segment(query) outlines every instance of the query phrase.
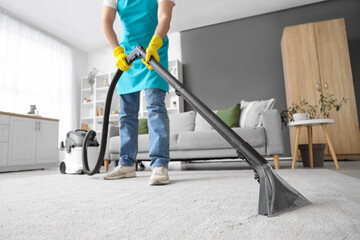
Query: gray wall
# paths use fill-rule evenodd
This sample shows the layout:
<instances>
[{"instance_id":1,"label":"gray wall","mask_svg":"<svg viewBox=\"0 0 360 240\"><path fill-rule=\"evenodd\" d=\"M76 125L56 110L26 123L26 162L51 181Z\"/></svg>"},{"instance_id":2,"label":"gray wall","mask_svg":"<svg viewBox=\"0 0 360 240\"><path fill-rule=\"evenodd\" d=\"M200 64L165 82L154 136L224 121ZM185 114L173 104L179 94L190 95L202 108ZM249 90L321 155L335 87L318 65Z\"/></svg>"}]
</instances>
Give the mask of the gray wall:
<instances>
[{"instance_id":1,"label":"gray wall","mask_svg":"<svg viewBox=\"0 0 360 240\"><path fill-rule=\"evenodd\" d=\"M242 99L253 100L276 98L275 108L280 111L286 109L286 97L283 74L280 43L284 27L299 24L341 18L345 18L356 94L359 118L360 120L360 40L360 0L335 0L286 10L205 27L182 32L181 38L184 78L184 82L187 88L201 99L212 109L223 109L232 106ZM291 156L290 149L289 132L286 127L283 132L287 151L283 156ZM190 111L190 106L186 104L185 109Z\"/></svg>"}]
</instances>

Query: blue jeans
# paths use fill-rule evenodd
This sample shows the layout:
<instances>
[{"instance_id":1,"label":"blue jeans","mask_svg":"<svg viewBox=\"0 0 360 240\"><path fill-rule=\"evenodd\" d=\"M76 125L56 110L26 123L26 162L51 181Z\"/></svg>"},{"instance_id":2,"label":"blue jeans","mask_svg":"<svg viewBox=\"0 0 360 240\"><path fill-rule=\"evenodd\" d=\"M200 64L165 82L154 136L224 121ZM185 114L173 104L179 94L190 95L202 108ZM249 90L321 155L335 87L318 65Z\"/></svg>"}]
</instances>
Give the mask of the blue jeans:
<instances>
[{"instance_id":1,"label":"blue jeans","mask_svg":"<svg viewBox=\"0 0 360 240\"><path fill-rule=\"evenodd\" d=\"M149 149L149 156L151 161L150 166L152 169L156 167L163 167L168 168L168 164L170 160L169 153L169 121L165 104L165 98L166 92L162 90L154 88L145 89L145 96L147 104L149 137L150 144ZM132 166L136 163L136 157L138 149L138 117L140 96L140 92L136 92L132 93L119 95L120 100L119 127L120 145L120 158L119 165Z\"/></svg>"}]
</instances>

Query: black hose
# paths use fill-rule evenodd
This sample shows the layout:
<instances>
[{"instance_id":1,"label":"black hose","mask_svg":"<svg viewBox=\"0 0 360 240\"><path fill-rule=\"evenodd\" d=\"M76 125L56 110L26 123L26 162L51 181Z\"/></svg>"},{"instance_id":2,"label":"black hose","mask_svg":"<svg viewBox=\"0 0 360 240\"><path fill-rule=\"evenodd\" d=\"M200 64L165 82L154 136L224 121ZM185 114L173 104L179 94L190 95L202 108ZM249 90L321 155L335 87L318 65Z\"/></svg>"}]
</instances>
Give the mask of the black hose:
<instances>
[{"instance_id":1,"label":"black hose","mask_svg":"<svg viewBox=\"0 0 360 240\"><path fill-rule=\"evenodd\" d=\"M98 173L103 163L106 149L108 132L109 119L112 99L114 91L116 87L117 83L121 76L123 72L119 69L118 69L111 82L107 95L105 105L105 109L103 118L102 135L101 139L100 150L97 162L93 170L90 170L89 168L87 152L88 142L90 140L94 140L96 133L95 131L91 130L87 133L84 139L82 155L83 168L83 172L89 175L93 175Z\"/></svg>"},{"instance_id":2,"label":"black hose","mask_svg":"<svg viewBox=\"0 0 360 240\"><path fill-rule=\"evenodd\" d=\"M108 132L109 119L112 99L114 91L119 80L123 72L119 68L113 78L110 84L106 99L105 105L105 109L103 119L102 135L101 139L100 150L97 162L92 172L89 168L87 152L87 148L89 144L88 141L93 141L96 136L96 131L90 130L86 135L83 142L82 160L83 166L83 172L89 175L93 175L98 173L103 163L106 149ZM126 57L126 60L129 65L131 65L135 59L140 58L145 59L146 53L144 48L139 45ZM153 56L149 62L150 64L154 61Z\"/></svg>"}]
</instances>

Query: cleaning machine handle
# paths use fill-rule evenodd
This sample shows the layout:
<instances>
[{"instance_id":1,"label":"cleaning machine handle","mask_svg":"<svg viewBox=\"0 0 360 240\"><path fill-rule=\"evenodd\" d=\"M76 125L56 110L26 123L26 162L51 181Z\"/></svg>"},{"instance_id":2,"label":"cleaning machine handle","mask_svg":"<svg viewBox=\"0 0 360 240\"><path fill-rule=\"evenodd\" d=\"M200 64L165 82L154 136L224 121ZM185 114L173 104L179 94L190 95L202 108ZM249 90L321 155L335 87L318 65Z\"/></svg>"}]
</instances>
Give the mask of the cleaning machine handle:
<instances>
[{"instance_id":1,"label":"cleaning machine handle","mask_svg":"<svg viewBox=\"0 0 360 240\"><path fill-rule=\"evenodd\" d=\"M272 216L310 204L311 202L279 176L273 170L269 163L251 145L246 142L226 124L210 109L193 94L185 89L183 84L168 72L161 64L151 57L148 63L168 84L174 88L177 95L181 96L235 149L238 156L251 166L255 174L255 178L260 184L259 204L258 211L260 215ZM83 170L86 174L91 175L98 173L103 163L106 147L107 140L109 119L112 97L117 84L123 72L118 68L110 84L106 99L103 121L102 133L99 156L96 165L92 171L89 170L87 155L88 140L94 140L97 132L90 130L84 138L83 151ZM146 55L145 49L139 45L127 56L126 60L129 65L138 58L145 59Z\"/></svg>"},{"instance_id":2,"label":"cleaning machine handle","mask_svg":"<svg viewBox=\"0 0 360 240\"><path fill-rule=\"evenodd\" d=\"M246 142L225 123L211 110L199 99L193 94L185 89L183 84L179 81L173 76L158 62L152 57L150 58L149 64L168 84L174 88L177 95L181 96L219 133L228 143L234 147L238 156L254 168L258 165L263 165L268 163L259 153ZM139 45L128 55L127 60L130 65L136 58L140 58L145 59L146 53L145 49Z\"/></svg>"},{"instance_id":3,"label":"cleaning machine handle","mask_svg":"<svg viewBox=\"0 0 360 240\"><path fill-rule=\"evenodd\" d=\"M162 78L168 82L168 84L174 88L177 95L181 96L213 127L228 143L234 147L238 156L246 162L256 170L256 166L260 166L268 163L261 155L238 135L211 110L193 94L185 90L184 85L173 76L158 62L152 57L151 57L148 63ZM87 151L88 141L94 139L96 135L96 132L91 130L86 135L84 140L83 157L84 172L89 175L92 175L98 172L101 167L105 154L107 140L109 119L112 97L117 84L123 72L119 69L118 69L113 78L110 84L106 99L104 114L103 119L102 134L98 161L95 167L92 171L89 170L87 158ZM138 58L145 59L146 55L146 51L142 46L138 45L126 58L127 63L130 65Z\"/></svg>"},{"instance_id":4,"label":"cleaning machine handle","mask_svg":"<svg viewBox=\"0 0 360 240\"><path fill-rule=\"evenodd\" d=\"M260 184L259 204L258 211L260 215L272 216L310 204L311 202L273 171L271 166L262 155L257 152L250 144L246 142L226 124L209 108L193 94L184 88L184 85L173 76L158 62L152 57L149 62L149 65L171 86L175 89L176 94L183 97L214 129L235 149L238 156L251 166L255 174L255 178ZM137 46L133 52L134 56L145 58L146 52L141 46Z\"/></svg>"},{"instance_id":5,"label":"cleaning machine handle","mask_svg":"<svg viewBox=\"0 0 360 240\"><path fill-rule=\"evenodd\" d=\"M98 173L103 163L106 150L108 131L109 120L112 98L117 84L123 72L118 68L110 84L106 98L103 118L103 122L101 139L99 155L96 163L94 168L91 171L89 168L87 152L87 149L90 143L90 142L94 140L96 136L96 132L92 130L89 130L86 135L83 142L82 160L83 164L83 172L89 175L93 175ZM137 46L126 58L126 62L130 65L138 58L144 59L146 55L145 50L141 46Z\"/></svg>"}]
</instances>

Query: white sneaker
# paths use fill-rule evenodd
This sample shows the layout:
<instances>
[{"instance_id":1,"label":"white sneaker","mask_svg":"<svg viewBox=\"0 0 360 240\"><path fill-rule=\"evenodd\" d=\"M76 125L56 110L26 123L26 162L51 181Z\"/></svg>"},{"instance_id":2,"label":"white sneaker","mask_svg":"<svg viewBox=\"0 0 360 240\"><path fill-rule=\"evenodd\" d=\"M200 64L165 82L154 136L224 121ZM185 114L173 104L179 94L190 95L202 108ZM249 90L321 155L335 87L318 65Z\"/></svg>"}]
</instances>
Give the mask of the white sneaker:
<instances>
[{"instance_id":1,"label":"white sneaker","mask_svg":"<svg viewBox=\"0 0 360 240\"><path fill-rule=\"evenodd\" d=\"M170 183L168 173L168 169L163 167L156 167L152 170L152 174L150 178L149 183L151 185L161 185L168 184Z\"/></svg>"},{"instance_id":2,"label":"white sneaker","mask_svg":"<svg viewBox=\"0 0 360 240\"><path fill-rule=\"evenodd\" d=\"M124 178L129 178L136 177L135 168L135 166L125 166L119 165L113 169L111 173L108 174L103 178L107 180L112 180Z\"/></svg>"}]
</instances>

